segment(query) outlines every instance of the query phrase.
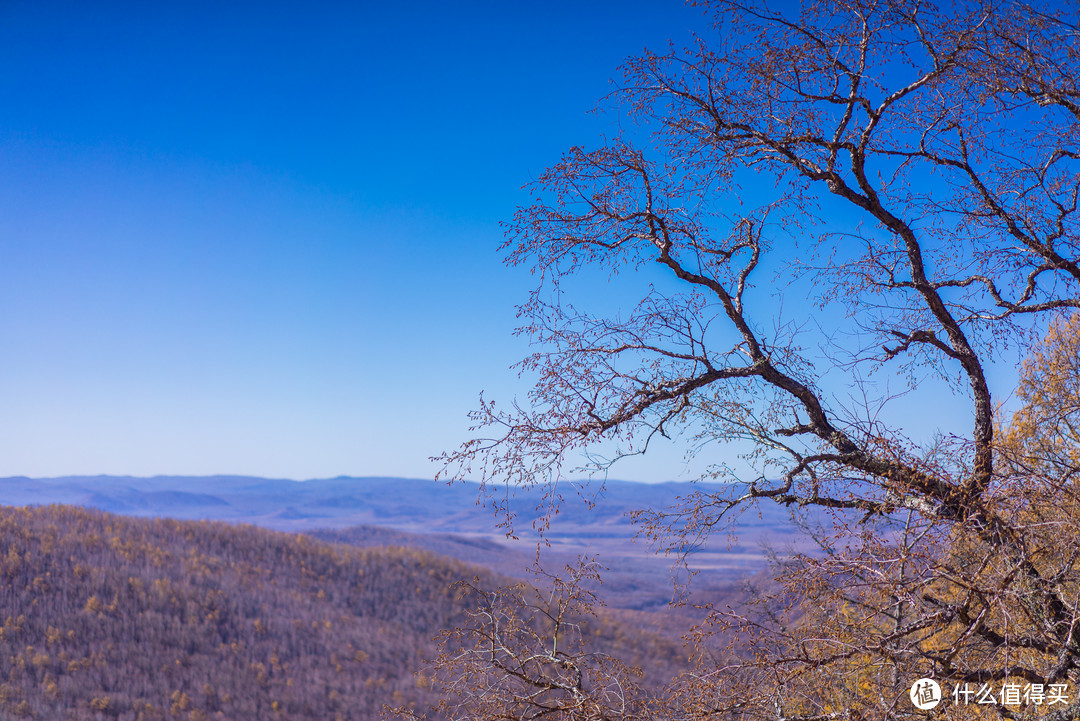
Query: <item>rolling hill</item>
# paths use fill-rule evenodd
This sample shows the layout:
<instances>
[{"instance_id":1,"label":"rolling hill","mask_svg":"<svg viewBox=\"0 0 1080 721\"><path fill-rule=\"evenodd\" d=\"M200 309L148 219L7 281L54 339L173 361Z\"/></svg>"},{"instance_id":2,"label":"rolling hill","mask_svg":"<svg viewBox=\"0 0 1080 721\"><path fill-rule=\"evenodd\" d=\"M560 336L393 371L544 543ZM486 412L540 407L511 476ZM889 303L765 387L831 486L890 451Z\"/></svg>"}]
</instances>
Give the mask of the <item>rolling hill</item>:
<instances>
[{"instance_id":1,"label":"rolling hill","mask_svg":"<svg viewBox=\"0 0 1080 721\"><path fill-rule=\"evenodd\" d=\"M431 692L414 676L439 630L462 623L469 604L453 583L476 577L482 585L503 582L496 574L421 550L397 547L360 548L322 542L306 536L217 522L134 518L67 506L0 508L0 615L0 718L143 721L251 719L376 719L385 704L430 704ZM603 616L586 629L594 647L644 667L658 682L682 667L685 652L680 645Z\"/></svg>"}]
</instances>

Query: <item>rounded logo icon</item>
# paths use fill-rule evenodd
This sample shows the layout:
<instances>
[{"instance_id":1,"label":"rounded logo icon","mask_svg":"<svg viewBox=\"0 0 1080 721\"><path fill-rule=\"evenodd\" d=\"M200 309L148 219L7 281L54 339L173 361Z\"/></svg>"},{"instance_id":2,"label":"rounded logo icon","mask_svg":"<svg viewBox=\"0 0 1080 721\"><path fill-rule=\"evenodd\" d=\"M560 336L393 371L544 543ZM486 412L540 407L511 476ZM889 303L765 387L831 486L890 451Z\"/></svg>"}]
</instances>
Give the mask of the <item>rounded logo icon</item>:
<instances>
[{"instance_id":1,"label":"rounded logo icon","mask_svg":"<svg viewBox=\"0 0 1080 721\"><path fill-rule=\"evenodd\" d=\"M930 678L921 678L912 684L909 695L912 703L917 708L921 710L929 710L938 706L942 699L941 689L938 683L934 680Z\"/></svg>"}]
</instances>

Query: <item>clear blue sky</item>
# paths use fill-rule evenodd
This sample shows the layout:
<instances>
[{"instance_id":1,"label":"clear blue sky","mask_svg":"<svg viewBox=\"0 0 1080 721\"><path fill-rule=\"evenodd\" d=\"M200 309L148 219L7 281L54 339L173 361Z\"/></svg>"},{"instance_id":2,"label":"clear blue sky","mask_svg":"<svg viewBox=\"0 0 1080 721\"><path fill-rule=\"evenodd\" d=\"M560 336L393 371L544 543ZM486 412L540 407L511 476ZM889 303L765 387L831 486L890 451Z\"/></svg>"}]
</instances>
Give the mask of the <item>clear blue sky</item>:
<instances>
[{"instance_id":1,"label":"clear blue sky","mask_svg":"<svg viewBox=\"0 0 1080 721\"><path fill-rule=\"evenodd\" d=\"M352 474L433 475L428 457L465 439L466 414L482 389L503 399L522 392L508 366L525 353L523 342L512 337L515 303L525 299L530 277L501 266L499 225L523 198L520 188L573 144L593 145L617 129L618 114L591 114L624 58L646 47L685 41L700 14L678 2L411 3L7 2L0 14L0 475L240 473L299 478ZM658 464L637 474L648 481L674 475Z\"/></svg>"},{"instance_id":2,"label":"clear blue sky","mask_svg":"<svg viewBox=\"0 0 1080 721\"><path fill-rule=\"evenodd\" d=\"M295 478L353 475L432 476L430 457L466 439L467 415L481 391L504 402L526 390L508 367L526 353L524 341L514 338L515 308L532 284L527 272L502 267L499 226L525 198L520 188L573 145L594 146L619 130L619 113L591 113L627 55L684 41L705 23L697 10L673 1L577 3L341 3L57 2L6 0L0 8L0 475L235 473ZM647 482L690 477L676 444L616 473ZM968 409L945 402L934 416L965 430ZM913 427L924 425L925 405L900 406Z\"/></svg>"}]
</instances>

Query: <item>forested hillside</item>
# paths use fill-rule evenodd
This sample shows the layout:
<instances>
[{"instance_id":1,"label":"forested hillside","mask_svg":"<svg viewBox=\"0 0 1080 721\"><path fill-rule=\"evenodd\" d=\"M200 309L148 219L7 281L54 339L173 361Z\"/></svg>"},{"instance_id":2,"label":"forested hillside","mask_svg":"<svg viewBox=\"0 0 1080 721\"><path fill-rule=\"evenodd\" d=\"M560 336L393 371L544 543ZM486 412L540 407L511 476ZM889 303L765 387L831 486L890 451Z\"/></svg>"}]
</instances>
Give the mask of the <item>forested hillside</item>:
<instances>
[{"instance_id":1,"label":"forested hillside","mask_svg":"<svg viewBox=\"0 0 1080 721\"><path fill-rule=\"evenodd\" d=\"M353 548L251 527L209 522L136 519L71 507L55 506L33 509L0 508L0 615L0 718L161 720L260 719L378 719L384 704L426 706L433 698L414 673L434 648L433 638L439 630L462 624L470 600L452 587L455 581L480 576L480 584L496 586L501 579L479 569L426 552L399 548ZM635 664L647 660L651 671L675 669L683 649L601 618L588 631L598 645Z\"/></svg>"}]
</instances>

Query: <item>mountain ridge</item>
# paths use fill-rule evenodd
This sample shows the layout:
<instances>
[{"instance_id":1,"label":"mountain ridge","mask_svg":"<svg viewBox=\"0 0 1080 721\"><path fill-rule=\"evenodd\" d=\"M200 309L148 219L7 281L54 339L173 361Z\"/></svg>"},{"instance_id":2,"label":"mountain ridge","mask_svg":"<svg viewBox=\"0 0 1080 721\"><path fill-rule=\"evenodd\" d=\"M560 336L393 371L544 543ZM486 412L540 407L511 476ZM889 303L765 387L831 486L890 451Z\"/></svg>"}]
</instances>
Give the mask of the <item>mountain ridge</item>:
<instances>
[{"instance_id":1,"label":"mountain ridge","mask_svg":"<svg viewBox=\"0 0 1080 721\"><path fill-rule=\"evenodd\" d=\"M375 719L385 705L431 705L434 693L413 675L437 649L432 637L442 630L466 623L472 602L455 583L476 578L484 588L509 582L497 574L422 550L396 547L360 548L322 542L306 536L219 522L135 518L69 506L54 505L35 508L0 508L0 602L5 619L0 622L0 718L72 721L224 721L228 719ZM686 652L677 644L602 615L588 629L590 641L660 678L684 666Z\"/></svg>"},{"instance_id":2,"label":"mountain ridge","mask_svg":"<svg viewBox=\"0 0 1080 721\"><path fill-rule=\"evenodd\" d=\"M246 523L279 531L311 533L327 540L350 542L349 529L377 527L397 532L402 545L420 547L494 568L516 578L528 578L540 544L545 565L560 567L582 555L594 557L605 567L605 598L614 606L633 609L656 608L673 599L673 573L696 571L695 588L725 595L735 581L765 568L770 554L764 543L783 553L807 545L785 510L770 504L742 517L737 543L715 542L683 557L658 555L646 542L634 542L639 530L626 515L634 509L666 507L687 493L731 491L733 487L700 483L641 484L609 479L600 494L584 482L566 483L566 498L541 541L526 521L545 500L540 489L518 489L508 504L520 519L519 540L508 539L491 506L478 503L479 485L467 482L443 483L422 479L382 476L297 480L236 475L143 477L98 475L45 478L12 477L0 479L0 505L29 506L65 503L138 517L161 517ZM483 561L468 546L468 539L485 541L488 553ZM585 494L590 504L570 495Z\"/></svg>"}]
</instances>

